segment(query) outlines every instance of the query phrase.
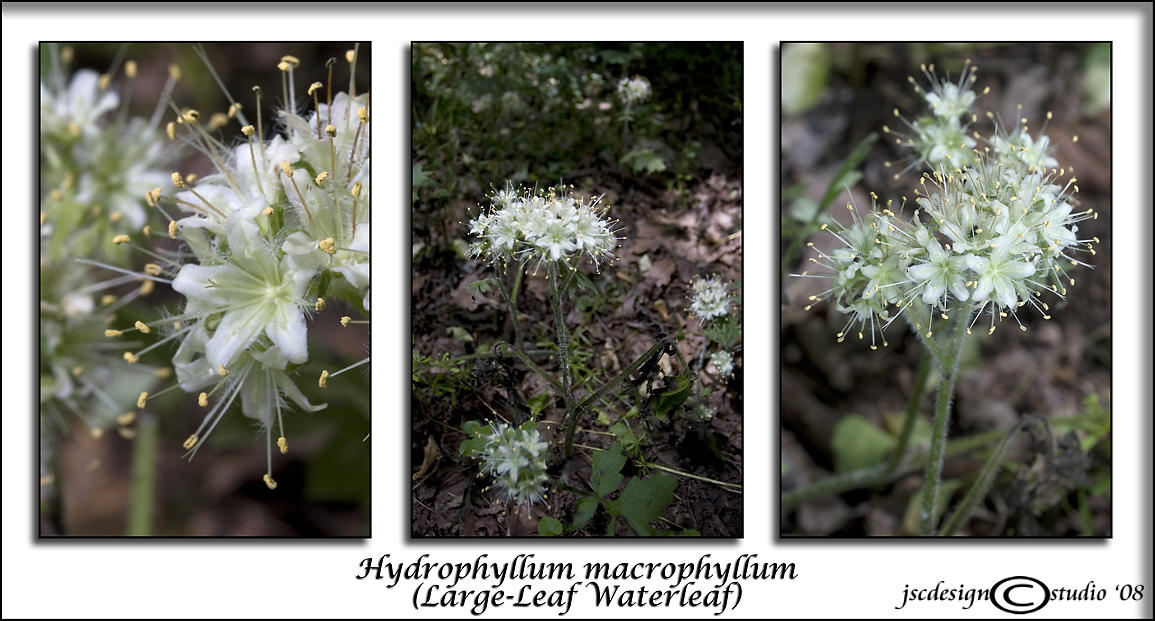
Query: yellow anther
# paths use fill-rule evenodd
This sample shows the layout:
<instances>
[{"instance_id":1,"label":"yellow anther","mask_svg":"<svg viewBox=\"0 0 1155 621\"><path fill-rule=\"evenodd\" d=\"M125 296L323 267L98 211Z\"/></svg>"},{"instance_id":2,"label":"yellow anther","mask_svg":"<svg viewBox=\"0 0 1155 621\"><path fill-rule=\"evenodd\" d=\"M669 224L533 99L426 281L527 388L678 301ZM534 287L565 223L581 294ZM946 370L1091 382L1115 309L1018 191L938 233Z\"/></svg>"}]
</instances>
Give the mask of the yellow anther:
<instances>
[{"instance_id":1,"label":"yellow anther","mask_svg":"<svg viewBox=\"0 0 1155 621\"><path fill-rule=\"evenodd\" d=\"M229 371L222 365L224 364L218 364L218 367L217 372L220 377L224 377L228 375Z\"/></svg>"},{"instance_id":2,"label":"yellow anther","mask_svg":"<svg viewBox=\"0 0 1155 621\"><path fill-rule=\"evenodd\" d=\"M263 475L263 479L265 483L270 490L276 490L277 484L270 474Z\"/></svg>"},{"instance_id":3,"label":"yellow anther","mask_svg":"<svg viewBox=\"0 0 1155 621\"><path fill-rule=\"evenodd\" d=\"M139 290L140 296L146 296L150 294L155 288L155 282L151 280L144 280L141 284Z\"/></svg>"},{"instance_id":4,"label":"yellow anther","mask_svg":"<svg viewBox=\"0 0 1155 621\"><path fill-rule=\"evenodd\" d=\"M152 230L150 225L144 225L141 230L142 235L146 237L150 237L151 235Z\"/></svg>"},{"instance_id":5,"label":"yellow anther","mask_svg":"<svg viewBox=\"0 0 1155 621\"><path fill-rule=\"evenodd\" d=\"M128 60L125 64L125 72L127 77L131 79L136 78L137 74L138 66L135 60Z\"/></svg>"},{"instance_id":6,"label":"yellow anther","mask_svg":"<svg viewBox=\"0 0 1155 621\"><path fill-rule=\"evenodd\" d=\"M211 115L208 126L208 130L211 132L227 125L229 117L225 113L217 112Z\"/></svg>"},{"instance_id":7,"label":"yellow anther","mask_svg":"<svg viewBox=\"0 0 1155 621\"><path fill-rule=\"evenodd\" d=\"M117 418L118 424L125 426L129 425L135 420L136 416L135 412L131 411L121 415Z\"/></svg>"},{"instance_id":8,"label":"yellow anther","mask_svg":"<svg viewBox=\"0 0 1155 621\"><path fill-rule=\"evenodd\" d=\"M185 178L185 182L188 184L192 184L197 179L197 175L194 173L189 173Z\"/></svg>"},{"instance_id":9,"label":"yellow anther","mask_svg":"<svg viewBox=\"0 0 1155 621\"><path fill-rule=\"evenodd\" d=\"M104 433L104 429L94 428L90 430L91 437L98 439L102 437Z\"/></svg>"},{"instance_id":10,"label":"yellow anther","mask_svg":"<svg viewBox=\"0 0 1155 621\"><path fill-rule=\"evenodd\" d=\"M243 105L239 102L235 102L229 106L228 110L227 115L230 119L235 117L237 113L243 109Z\"/></svg>"},{"instance_id":11,"label":"yellow anther","mask_svg":"<svg viewBox=\"0 0 1155 621\"><path fill-rule=\"evenodd\" d=\"M261 215L266 216L270 216L274 213L274 209L271 207L267 207L262 210Z\"/></svg>"},{"instance_id":12,"label":"yellow anther","mask_svg":"<svg viewBox=\"0 0 1155 621\"><path fill-rule=\"evenodd\" d=\"M74 377L79 377L84 374L85 370L83 366L76 366L70 371Z\"/></svg>"},{"instance_id":13,"label":"yellow anther","mask_svg":"<svg viewBox=\"0 0 1155 621\"><path fill-rule=\"evenodd\" d=\"M208 403L208 396L206 392L199 393L197 402L200 407L207 407Z\"/></svg>"},{"instance_id":14,"label":"yellow anther","mask_svg":"<svg viewBox=\"0 0 1155 621\"><path fill-rule=\"evenodd\" d=\"M169 222L168 229L168 233L170 237L175 239L177 234L178 226L178 222L174 220Z\"/></svg>"},{"instance_id":15,"label":"yellow anther","mask_svg":"<svg viewBox=\"0 0 1155 621\"><path fill-rule=\"evenodd\" d=\"M327 124L324 129L325 133L331 137L335 137L337 132L335 126L331 124Z\"/></svg>"},{"instance_id":16,"label":"yellow anther","mask_svg":"<svg viewBox=\"0 0 1155 621\"><path fill-rule=\"evenodd\" d=\"M357 113L359 120L363 123L367 123L369 120L367 109L366 107L359 107Z\"/></svg>"},{"instance_id":17,"label":"yellow anther","mask_svg":"<svg viewBox=\"0 0 1155 621\"><path fill-rule=\"evenodd\" d=\"M1073 143L1077 143L1078 141L1078 137L1077 135L1073 135L1072 137L1072 141Z\"/></svg>"},{"instance_id":18,"label":"yellow anther","mask_svg":"<svg viewBox=\"0 0 1155 621\"><path fill-rule=\"evenodd\" d=\"M171 376L172 372L171 368L165 367L160 367L153 371L154 376L160 379L166 379Z\"/></svg>"},{"instance_id":19,"label":"yellow anther","mask_svg":"<svg viewBox=\"0 0 1155 621\"><path fill-rule=\"evenodd\" d=\"M307 91L308 95L312 96L315 92L323 87L323 83L319 82L313 82L309 87Z\"/></svg>"},{"instance_id":20,"label":"yellow anther","mask_svg":"<svg viewBox=\"0 0 1155 621\"><path fill-rule=\"evenodd\" d=\"M319 387L324 388L327 386L327 381L330 374L327 370L323 370L319 378L318 383Z\"/></svg>"},{"instance_id":21,"label":"yellow anther","mask_svg":"<svg viewBox=\"0 0 1155 621\"><path fill-rule=\"evenodd\" d=\"M340 320L340 325L341 323L342 327L346 327L350 324L352 320L351 317L347 316L342 316Z\"/></svg>"},{"instance_id":22,"label":"yellow anther","mask_svg":"<svg viewBox=\"0 0 1155 621\"><path fill-rule=\"evenodd\" d=\"M345 57L348 63L352 63L355 59L356 55L355 50L346 50Z\"/></svg>"},{"instance_id":23,"label":"yellow anther","mask_svg":"<svg viewBox=\"0 0 1155 621\"><path fill-rule=\"evenodd\" d=\"M170 141L175 140L175 123L171 121L166 124L165 131Z\"/></svg>"},{"instance_id":24,"label":"yellow anther","mask_svg":"<svg viewBox=\"0 0 1155 621\"><path fill-rule=\"evenodd\" d=\"M101 306L108 306L112 304L118 300L117 296L110 294L104 294L101 298Z\"/></svg>"},{"instance_id":25,"label":"yellow anther","mask_svg":"<svg viewBox=\"0 0 1155 621\"><path fill-rule=\"evenodd\" d=\"M284 61L280 61L277 65L277 68L283 72L286 72L292 69L292 65Z\"/></svg>"},{"instance_id":26,"label":"yellow anther","mask_svg":"<svg viewBox=\"0 0 1155 621\"><path fill-rule=\"evenodd\" d=\"M281 169L283 174L290 177L292 176L292 169L290 163L286 160L281 163Z\"/></svg>"},{"instance_id":27,"label":"yellow anther","mask_svg":"<svg viewBox=\"0 0 1155 621\"><path fill-rule=\"evenodd\" d=\"M119 330L111 329L106 329L104 332L105 337L110 338L116 338L122 336L123 332Z\"/></svg>"},{"instance_id":28,"label":"yellow anther","mask_svg":"<svg viewBox=\"0 0 1155 621\"><path fill-rule=\"evenodd\" d=\"M315 179L315 183L319 186L323 185L324 181L329 177L329 173L327 171L323 171L317 175Z\"/></svg>"},{"instance_id":29,"label":"yellow anther","mask_svg":"<svg viewBox=\"0 0 1155 621\"><path fill-rule=\"evenodd\" d=\"M151 332L149 326L138 320L134 323L134 327L138 330L143 334L147 334Z\"/></svg>"},{"instance_id":30,"label":"yellow anther","mask_svg":"<svg viewBox=\"0 0 1155 621\"><path fill-rule=\"evenodd\" d=\"M350 192L352 196L360 198L359 197L363 187L361 181L354 182L354 183Z\"/></svg>"},{"instance_id":31,"label":"yellow anther","mask_svg":"<svg viewBox=\"0 0 1155 621\"><path fill-rule=\"evenodd\" d=\"M176 81L180 80L182 76L181 71L178 65L174 64L170 64L168 68L170 79Z\"/></svg>"},{"instance_id":32,"label":"yellow anther","mask_svg":"<svg viewBox=\"0 0 1155 621\"><path fill-rule=\"evenodd\" d=\"M136 438L136 431L133 429L125 427L119 427L118 430L118 434L125 439L130 440Z\"/></svg>"},{"instance_id":33,"label":"yellow anther","mask_svg":"<svg viewBox=\"0 0 1155 621\"><path fill-rule=\"evenodd\" d=\"M196 434L192 434L184 441L183 446L186 450L193 448L199 440L199 438Z\"/></svg>"},{"instance_id":34,"label":"yellow anther","mask_svg":"<svg viewBox=\"0 0 1155 621\"><path fill-rule=\"evenodd\" d=\"M131 239L129 235L125 234L114 236L112 240L114 244L118 245L129 242Z\"/></svg>"},{"instance_id":35,"label":"yellow anther","mask_svg":"<svg viewBox=\"0 0 1155 621\"><path fill-rule=\"evenodd\" d=\"M149 263L144 266L144 270L148 275L158 276L162 274L162 268L157 264L153 263Z\"/></svg>"},{"instance_id":36,"label":"yellow anther","mask_svg":"<svg viewBox=\"0 0 1155 621\"><path fill-rule=\"evenodd\" d=\"M993 334L996 328L996 326L992 325L988 332L988 335Z\"/></svg>"},{"instance_id":37,"label":"yellow anther","mask_svg":"<svg viewBox=\"0 0 1155 621\"><path fill-rule=\"evenodd\" d=\"M80 125L74 122L70 122L68 126L69 133L75 137L79 137L81 133Z\"/></svg>"},{"instance_id":38,"label":"yellow anther","mask_svg":"<svg viewBox=\"0 0 1155 621\"><path fill-rule=\"evenodd\" d=\"M296 67L300 65L300 61L297 57L290 55L284 55L280 60L293 66Z\"/></svg>"},{"instance_id":39,"label":"yellow anther","mask_svg":"<svg viewBox=\"0 0 1155 621\"><path fill-rule=\"evenodd\" d=\"M255 129L253 125L246 125L241 128L242 133L247 137L253 136L255 132Z\"/></svg>"},{"instance_id":40,"label":"yellow anther","mask_svg":"<svg viewBox=\"0 0 1155 621\"><path fill-rule=\"evenodd\" d=\"M287 440L284 436L278 437L277 444L279 449L282 454L287 454L288 447L287 446Z\"/></svg>"},{"instance_id":41,"label":"yellow anther","mask_svg":"<svg viewBox=\"0 0 1155 621\"><path fill-rule=\"evenodd\" d=\"M336 248L334 238L329 237L318 242L318 248L322 251L333 256L336 252Z\"/></svg>"},{"instance_id":42,"label":"yellow anther","mask_svg":"<svg viewBox=\"0 0 1155 621\"><path fill-rule=\"evenodd\" d=\"M318 297L315 303L315 311L319 312L325 309L326 305L324 298Z\"/></svg>"},{"instance_id":43,"label":"yellow anther","mask_svg":"<svg viewBox=\"0 0 1155 621\"><path fill-rule=\"evenodd\" d=\"M146 390L139 395L136 403L138 408L144 408L149 394Z\"/></svg>"},{"instance_id":44,"label":"yellow anther","mask_svg":"<svg viewBox=\"0 0 1155 621\"><path fill-rule=\"evenodd\" d=\"M111 82L111 77L107 74L101 74L98 80L98 89L102 91L107 89Z\"/></svg>"},{"instance_id":45,"label":"yellow anther","mask_svg":"<svg viewBox=\"0 0 1155 621\"><path fill-rule=\"evenodd\" d=\"M171 180L174 186L181 188L185 187L184 181L179 172L173 172L171 175Z\"/></svg>"},{"instance_id":46,"label":"yellow anther","mask_svg":"<svg viewBox=\"0 0 1155 621\"><path fill-rule=\"evenodd\" d=\"M200 113L194 109L187 109L182 113L181 118L187 123L194 123L198 121Z\"/></svg>"}]
</instances>

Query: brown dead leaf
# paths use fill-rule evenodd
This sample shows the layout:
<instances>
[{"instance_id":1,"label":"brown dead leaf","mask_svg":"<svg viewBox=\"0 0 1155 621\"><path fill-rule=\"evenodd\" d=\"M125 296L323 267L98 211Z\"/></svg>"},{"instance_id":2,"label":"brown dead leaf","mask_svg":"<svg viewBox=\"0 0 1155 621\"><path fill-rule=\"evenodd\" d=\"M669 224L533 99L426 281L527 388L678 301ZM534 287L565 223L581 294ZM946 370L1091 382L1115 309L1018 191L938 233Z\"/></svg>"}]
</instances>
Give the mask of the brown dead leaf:
<instances>
[{"instance_id":1,"label":"brown dead leaf","mask_svg":"<svg viewBox=\"0 0 1155 621\"><path fill-rule=\"evenodd\" d=\"M423 461L419 469L412 477L415 482L425 476L438 460L441 454L441 452L434 438L430 435L424 448Z\"/></svg>"}]
</instances>

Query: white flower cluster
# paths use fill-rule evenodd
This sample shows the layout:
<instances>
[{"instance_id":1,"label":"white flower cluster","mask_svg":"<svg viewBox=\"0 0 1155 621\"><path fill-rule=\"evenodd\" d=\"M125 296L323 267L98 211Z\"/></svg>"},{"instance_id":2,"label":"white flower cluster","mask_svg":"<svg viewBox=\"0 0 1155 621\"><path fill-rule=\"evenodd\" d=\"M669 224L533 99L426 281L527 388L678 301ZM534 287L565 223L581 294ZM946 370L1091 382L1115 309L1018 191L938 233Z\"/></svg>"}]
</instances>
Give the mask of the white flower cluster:
<instances>
[{"instance_id":1,"label":"white flower cluster","mask_svg":"<svg viewBox=\"0 0 1155 621\"><path fill-rule=\"evenodd\" d=\"M727 350L719 350L710 356L710 363L714 368L720 377L725 378L729 378L733 373L733 356Z\"/></svg>"},{"instance_id":2,"label":"white flower cluster","mask_svg":"<svg viewBox=\"0 0 1155 621\"><path fill-rule=\"evenodd\" d=\"M651 94L651 87L649 82L645 77L636 75L632 77L624 77L617 83L617 92L622 101L628 105L633 105L643 102L649 98Z\"/></svg>"},{"instance_id":3,"label":"white flower cluster","mask_svg":"<svg viewBox=\"0 0 1155 621\"><path fill-rule=\"evenodd\" d=\"M586 256L596 265L603 260L611 259L619 241L612 229L615 222L604 218L606 209L599 206L600 199L586 200L560 188L552 188L543 192L536 192L523 188L515 189L509 185L490 197L491 206L470 222L470 233L480 238L471 245L472 255L493 263L527 261L576 263Z\"/></svg>"},{"instance_id":4,"label":"white flower cluster","mask_svg":"<svg viewBox=\"0 0 1155 621\"><path fill-rule=\"evenodd\" d=\"M1078 222L1096 217L1092 210L1078 211L1074 208L1075 179L1060 181L1064 173L1047 151L1048 137L1032 138L1024 120L1009 136L998 132L988 140L990 148L971 148L973 141L936 144L907 141L933 169L921 175L914 212L892 211L893 202L880 205L873 193L870 214L861 217L854 205L847 205L853 219L851 225L822 226L837 237L842 247L811 260L831 270L831 275L813 275L833 280L830 288L810 300L833 299L839 311L851 315L837 338L843 340L856 324L860 340L868 329L875 347L875 336L905 311L915 329L931 336L934 317L967 312L968 330L985 310L990 315L990 333L1000 319L1011 316L1025 330L1015 311L1028 306L1049 320L1050 306L1041 299L1043 290L1063 299L1074 280L1066 274L1070 266L1088 265L1072 256L1078 251L1094 252L1095 239L1079 239ZM968 108L976 97L965 87L974 81L973 67L968 66L959 85L938 83L925 97L934 115L914 121L915 129L973 116Z\"/></svg>"},{"instance_id":5,"label":"white flower cluster","mask_svg":"<svg viewBox=\"0 0 1155 621\"><path fill-rule=\"evenodd\" d=\"M531 504L542 500L546 489L547 475L547 454L548 444L542 441L536 428L528 429L501 423L491 426L491 431L485 438L485 443L480 452L482 462L481 471L493 476L498 487L506 493L508 499L520 505Z\"/></svg>"},{"instance_id":6,"label":"white flower cluster","mask_svg":"<svg viewBox=\"0 0 1155 621\"><path fill-rule=\"evenodd\" d=\"M148 230L150 212L145 209L144 192L167 177L158 168L164 151L160 132L143 119L129 116L113 84L113 76L82 68L68 76L66 69L72 50L49 45L55 69L40 86L40 347L42 420L64 433L70 426L64 415L78 414L95 434L120 423L120 433L130 438L133 431L127 426L135 417L125 413L126 403L157 381L152 369L128 366L99 340L107 317L135 299L151 292L154 283L129 272L131 254L109 241L118 234ZM138 74L135 61L124 62L126 80L131 84ZM139 288L121 297L111 291L131 285ZM107 279L109 270L125 272Z\"/></svg>"},{"instance_id":7,"label":"white flower cluster","mask_svg":"<svg viewBox=\"0 0 1155 621\"><path fill-rule=\"evenodd\" d=\"M716 320L729 314L730 288L728 283L713 275L708 278L697 278L691 284L692 293L691 298L690 312L698 318L700 322L704 324Z\"/></svg>"},{"instance_id":8,"label":"white flower cluster","mask_svg":"<svg viewBox=\"0 0 1155 621\"><path fill-rule=\"evenodd\" d=\"M283 132L266 139L260 123L260 91L257 87L257 124L248 124L240 104L233 104L226 115L242 124L243 142L229 149L210 136L196 111L184 110L168 128L170 138L179 138L205 154L217 170L196 183L176 172L170 177L178 192L166 197L159 187L146 193L150 203L162 209L171 204L184 213L170 221L168 234L183 241L188 253L169 267L173 289L185 297L183 312L160 325L172 333L144 350L124 354L129 363L165 341L181 340L173 361L180 388L197 395L200 406L210 408L201 425L184 445L193 455L239 396L243 414L258 421L266 433L270 461L273 424L281 429L276 443L282 453L288 451L281 418L285 397L303 410L316 411L325 405L311 405L290 376L291 366L308 361L307 316L324 308L324 295L341 298L368 311L369 275L369 172L370 150L369 94L330 93L317 81L307 88L315 109L307 116L298 115L290 85L286 89L287 107L277 115ZM298 59L286 55L278 66L290 84ZM270 465L264 481L274 489ZM351 49L347 59L354 65L356 57Z\"/></svg>"}]
</instances>

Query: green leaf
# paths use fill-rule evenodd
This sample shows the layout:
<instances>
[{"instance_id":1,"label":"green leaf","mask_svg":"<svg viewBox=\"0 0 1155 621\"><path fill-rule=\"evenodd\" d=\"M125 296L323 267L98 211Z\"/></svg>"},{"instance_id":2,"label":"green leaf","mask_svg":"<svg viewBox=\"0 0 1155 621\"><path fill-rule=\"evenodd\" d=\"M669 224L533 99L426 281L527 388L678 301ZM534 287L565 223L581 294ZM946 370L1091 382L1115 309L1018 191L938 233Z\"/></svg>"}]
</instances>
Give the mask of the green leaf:
<instances>
[{"instance_id":1,"label":"green leaf","mask_svg":"<svg viewBox=\"0 0 1155 621\"><path fill-rule=\"evenodd\" d=\"M733 315L727 315L724 319L714 322L704 328L703 333L709 340L728 350L732 349L741 340L741 330L738 319Z\"/></svg>"},{"instance_id":2,"label":"green leaf","mask_svg":"<svg viewBox=\"0 0 1155 621\"><path fill-rule=\"evenodd\" d=\"M462 456L471 457L475 455L484 448L485 444L484 434L488 431L488 427L476 421L468 421L463 425L463 430L467 438L459 446L459 452Z\"/></svg>"},{"instance_id":3,"label":"green leaf","mask_svg":"<svg viewBox=\"0 0 1155 621\"><path fill-rule=\"evenodd\" d=\"M695 376L692 372L686 371L673 378L669 385L651 397L651 401L655 414L661 419L666 419L669 414L681 406L690 395Z\"/></svg>"},{"instance_id":4,"label":"green leaf","mask_svg":"<svg viewBox=\"0 0 1155 621\"><path fill-rule=\"evenodd\" d=\"M595 513L599 503L597 498L593 496L585 496L577 500L574 518L573 527L575 530L584 528L592 518Z\"/></svg>"},{"instance_id":5,"label":"green leaf","mask_svg":"<svg viewBox=\"0 0 1155 621\"><path fill-rule=\"evenodd\" d=\"M538 523L537 529L540 536L547 537L557 536L563 534L563 524L558 520L550 516L543 516Z\"/></svg>"},{"instance_id":6,"label":"green leaf","mask_svg":"<svg viewBox=\"0 0 1155 621\"><path fill-rule=\"evenodd\" d=\"M875 465L886 460L896 446L896 439L869 420L856 414L844 416L835 426L831 444L836 472L847 472Z\"/></svg>"},{"instance_id":7,"label":"green leaf","mask_svg":"<svg viewBox=\"0 0 1155 621\"><path fill-rule=\"evenodd\" d=\"M631 151L624 155L621 159L621 163L627 165L635 172L641 172L654 173L666 170L666 164L662 157L653 150L648 148L639 148Z\"/></svg>"},{"instance_id":8,"label":"green leaf","mask_svg":"<svg viewBox=\"0 0 1155 621\"><path fill-rule=\"evenodd\" d=\"M551 398L548 393L540 393L527 399L527 404L530 409L532 415L535 416L541 413L549 403Z\"/></svg>"},{"instance_id":9,"label":"green leaf","mask_svg":"<svg viewBox=\"0 0 1155 621\"><path fill-rule=\"evenodd\" d=\"M620 472L627 460L621 453L621 445L615 442L610 448L604 451L597 451L593 453L592 462L591 482L595 494L599 499L603 499L617 489L623 479Z\"/></svg>"},{"instance_id":10,"label":"green leaf","mask_svg":"<svg viewBox=\"0 0 1155 621\"><path fill-rule=\"evenodd\" d=\"M618 501L618 510L633 530L640 535L652 536L654 532L649 525L658 520L662 511L673 499L677 481L673 476L659 474L647 479L632 478L622 492Z\"/></svg>"}]
</instances>

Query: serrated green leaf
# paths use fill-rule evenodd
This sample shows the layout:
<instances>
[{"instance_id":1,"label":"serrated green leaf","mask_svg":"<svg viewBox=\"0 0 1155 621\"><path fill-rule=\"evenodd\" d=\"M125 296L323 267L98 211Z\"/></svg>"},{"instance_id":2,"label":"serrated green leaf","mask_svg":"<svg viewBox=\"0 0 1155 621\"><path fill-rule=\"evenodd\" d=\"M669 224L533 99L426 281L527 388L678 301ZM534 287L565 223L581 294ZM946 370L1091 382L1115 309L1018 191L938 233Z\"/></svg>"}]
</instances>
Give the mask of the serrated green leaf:
<instances>
[{"instance_id":1,"label":"serrated green leaf","mask_svg":"<svg viewBox=\"0 0 1155 621\"><path fill-rule=\"evenodd\" d=\"M640 535L651 536L655 533L649 525L658 520L662 511L673 499L677 481L674 477L661 474L646 479L632 478L620 495L618 502L618 510L633 530Z\"/></svg>"},{"instance_id":2,"label":"serrated green leaf","mask_svg":"<svg viewBox=\"0 0 1155 621\"><path fill-rule=\"evenodd\" d=\"M596 511L598 504L598 499L593 496L586 496L581 498L577 501L574 518L573 527L575 530L584 528L592 518Z\"/></svg>"},{"instance_id":3,"label":"serrated green leaf","mask_svg":"<svg viewBox=\"0 0 1155 621\"><path fill-rule=\"evenodd\" d=\"M626 462L626 458L621 453L621 445L615 442L608 450L594 452L592 459L591 483L595 494L599 499L603 499L617 489L624 477L619 473Z\"/></svg>"},{"instance_id":4,"label":"serrated green leaf","mask_svg":"<svg viewBox=\"0 0 1155 621\"><path fill-rule=\"evenodd\" d=\"M550 516L543 516L538 523L537 529L540 536L547 537L557 536L563 534L563 524L558 520Z\"/></svg>"}]
</instances>

